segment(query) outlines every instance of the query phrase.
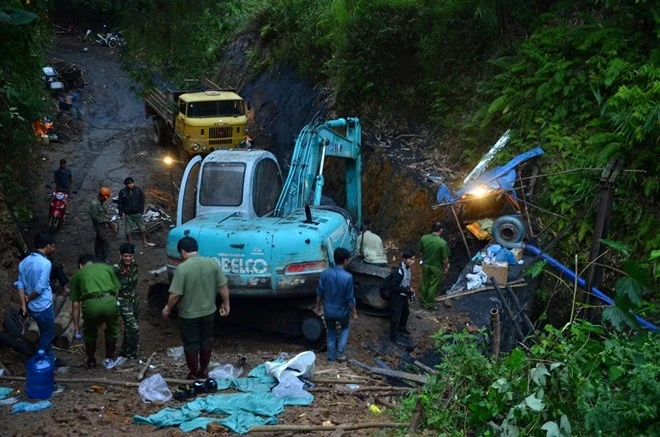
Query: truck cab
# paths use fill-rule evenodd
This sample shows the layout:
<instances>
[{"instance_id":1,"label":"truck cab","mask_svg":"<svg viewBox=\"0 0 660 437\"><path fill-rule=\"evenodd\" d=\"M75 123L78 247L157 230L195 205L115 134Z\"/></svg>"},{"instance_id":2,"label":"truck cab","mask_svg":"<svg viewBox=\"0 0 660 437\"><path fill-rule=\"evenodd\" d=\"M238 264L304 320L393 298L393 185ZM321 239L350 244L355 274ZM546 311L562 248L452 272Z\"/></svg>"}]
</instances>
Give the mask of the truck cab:
<instances>
[{"instance_id":1,"label":"truck cab","mask_svg":"<svg viewBox=\"0 0 660 437\"><path fill-rule=\"evenodd\" d=\"M243 98L231 89L223 89L204 77L196 88L182 90L165 82L159 82L147 91L144 98L146 117L153 117L153 139L156 144L163 146L175 144L183 161L187 162L191 155L208 153L221 148L235 148L247 143L247 137L247 105Z\"/></svg>"}]
</instances>

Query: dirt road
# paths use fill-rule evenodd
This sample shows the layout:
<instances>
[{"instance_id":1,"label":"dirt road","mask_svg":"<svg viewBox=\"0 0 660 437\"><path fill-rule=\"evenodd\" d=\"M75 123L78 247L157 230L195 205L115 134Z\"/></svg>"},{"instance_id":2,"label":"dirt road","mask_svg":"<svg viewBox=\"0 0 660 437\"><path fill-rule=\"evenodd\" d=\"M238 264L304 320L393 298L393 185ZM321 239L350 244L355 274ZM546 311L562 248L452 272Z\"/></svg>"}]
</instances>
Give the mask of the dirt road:
<instances>
[{"instance_id":1,"label":"dirt road","mask_svg":"<svg viewBox=\"0 0 660 437\"><path fill-rule=\"evenodd\" d=\"M131 82L119 66L117 54L106 48L84 46L79 41L62 39L55 47L53 55L83 67L86 86L80 91L86 114L85 123L63 118L59 126L64 140L43 148L41 168L35 168L35 192L43 191L44 197L36 196L34 207L36 218L27 240L47 225L48 185L53 186L52 173L61 158L66 158L73 174L75 191L63 229L57 235L56 260L64 264L69 276L77 270L76 261L80 254L93 252L94 236L87 213L89 204L101 186L109 186L116 195L125 177L130 176L145 190L148 202L172 212L169 171L162 161L169 151L155 146L150 139L150 123L144 116L142 102L131 88ZM112 386L92 387L96 378L135 381L142 364L132 363L117 370L86 370L83 366L84 358L83 345L76 342L72 348L57 353L69 364L55 375L61 378L88 378L91 382L84 384L59 384L52 407L41 412L8 415L8 407L0 407L0 435L86 435L153 432L153 427L131 423L135 414L146 415L159 411L163 406L141 403L136 389ZM149 236L157 247L143 249L139 243L136 258L140 266L139 287L142 299L140 353L143 362L152 352L156 352L153 371L171 378L183 378L186 373L184 362L167 357L166 349L180 345L176 321L164 320L147 308L147 292L155 284L165 282L167 277L150 275L149 271L164 265L167 224ZM244 365L247 370L284 352L292 355L310 348L303 341L244 327L228 326L222 328L215 341L212 362ZM340 396L331 391L317 394L312 407L288 407L280 418L286 424L355 423L384 420L370 416L367 403L374 401L367 396ZM386 341L387 320L362 315L353 326L347 356L371 363L375 355L396 367L403 357L410 359L406 352ZM426 354L432 343L430 336L440 327L462 322L445 309L430 313L412 305L411 326L417 347L411 356L418 357ZM345 364L327 364L324 352L317 355L317 369L324 379L361 373ZM0 358L13 375L24 375L25 358L7 348L0 348ZM112 259L118 259L117 249L123 240L122 227L111 244ZM1 381L0 385L22 389L22 383ZM156 431L162 435L181 434L173 428ZM182 167L177 165L173 170L175 181L179 181ZM97 352L97 358L102 358L102 345Z\"/></svg>"}]
</instances>

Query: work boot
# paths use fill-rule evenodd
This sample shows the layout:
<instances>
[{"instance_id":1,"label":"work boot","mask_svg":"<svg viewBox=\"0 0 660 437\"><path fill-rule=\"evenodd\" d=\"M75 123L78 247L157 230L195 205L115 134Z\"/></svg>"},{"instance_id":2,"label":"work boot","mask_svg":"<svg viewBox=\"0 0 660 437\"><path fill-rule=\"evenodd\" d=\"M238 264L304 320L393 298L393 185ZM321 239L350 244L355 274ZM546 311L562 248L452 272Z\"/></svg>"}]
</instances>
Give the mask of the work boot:
<instances>
[{"instance_id":1,"label":"work boot","mask_svg":"<svg viewBox=\"0 0 660 437\"><path fill-rule=\"evenodd\" d=\"M199 365L199 369L198 376L204 379L208 378L208 373L209 369L208 368L210 361L212 350L210 347L201 347L199 353L200 360Z\"/></svg>"},{"instance_id":2,"label":"work boot","mask_svg":"<svg viewBox=\"0 0 660 437\"><path fill-rule=\"evenodd\" d=\"M96 360L95 356L96 346L94 342L85 342L85 346L87 358L86 365L87 369L92 369L96 367Z\"/></svg>"},{"instance_id":3,"label":"work boot","mask_svg":"<svg viewBox=\"0 0 660 437\"><path fill-rule=\"evenodd\" d=\"M198 379L199 369L199 359L198 350L193 352L185 352L186 364L189 370L189 375L188 373L187 379L194 380Z\"/></svg>"}]
</instances>

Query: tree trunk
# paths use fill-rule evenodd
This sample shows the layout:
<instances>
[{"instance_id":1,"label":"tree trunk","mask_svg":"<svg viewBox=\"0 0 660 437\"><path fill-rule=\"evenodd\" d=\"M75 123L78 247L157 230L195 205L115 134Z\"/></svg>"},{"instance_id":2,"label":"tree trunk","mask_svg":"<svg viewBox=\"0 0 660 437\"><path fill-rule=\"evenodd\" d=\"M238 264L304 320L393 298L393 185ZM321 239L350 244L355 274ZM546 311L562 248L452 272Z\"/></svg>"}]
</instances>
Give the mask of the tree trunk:
<instances>
[{"instance_id":1,"label":"tree trunk","mask_svg":"<svg viewBox=\"0 0 660 437\"><path fill-rule=\"evenodd\" d=\"M54 333L56 337L62 335L66 330L72 320L72 304L70 298L67 297L59 313L55 319L54 326Z\"/></svg>"},{"instance_id":2,"label":"tree trunk","mask_svg":"<svg viewBox=\"0 0 660 437\"><path fill-rule=\"evenodd\" d=\"M26 332L25 337L29 342L34 343L38 342L40 335L39 329L35 321L33 321ZM58 316L62 308L65 301L65 297L60 295L54 297L53 302L53 311L56 317Z\"/></svg>"}]
</instances>

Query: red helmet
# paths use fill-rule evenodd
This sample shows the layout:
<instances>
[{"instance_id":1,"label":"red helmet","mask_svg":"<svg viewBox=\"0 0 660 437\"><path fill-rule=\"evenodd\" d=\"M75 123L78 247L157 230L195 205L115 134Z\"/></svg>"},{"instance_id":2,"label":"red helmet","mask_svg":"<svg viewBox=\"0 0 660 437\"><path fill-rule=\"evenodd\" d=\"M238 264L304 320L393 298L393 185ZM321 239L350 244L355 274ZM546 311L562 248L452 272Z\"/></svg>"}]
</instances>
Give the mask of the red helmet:
<instances>
[{"instance_id":1,"label":"red helmet","mask_svg":"<svg viewBox=\"0 0 660 437\"><path fill-rule=\"evenodd\" d=\"M99 195L101 195L107 199L110 198L111 194L111 190L107 187L101 187L99 191Z\"/></svg>"}]
</instances>

